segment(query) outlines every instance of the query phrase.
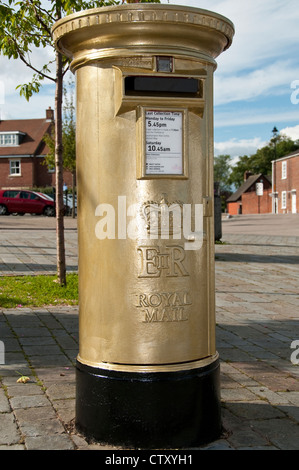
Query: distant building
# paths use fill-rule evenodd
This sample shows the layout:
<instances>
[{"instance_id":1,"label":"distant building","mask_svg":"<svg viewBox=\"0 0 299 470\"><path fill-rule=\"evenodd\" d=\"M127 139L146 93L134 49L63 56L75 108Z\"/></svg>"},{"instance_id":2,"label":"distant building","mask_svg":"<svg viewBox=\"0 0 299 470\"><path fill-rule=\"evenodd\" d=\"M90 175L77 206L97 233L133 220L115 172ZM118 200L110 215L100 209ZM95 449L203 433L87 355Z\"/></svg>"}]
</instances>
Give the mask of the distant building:
<instances>
[{"instance_id":1,"label":"distant building","mask_svg":"<svg viewBox=\"0 0 299 470\"><path fill-rule=\"evenodd\" d=\"M45 162L45 157L49 151L43 140L44 135L50 131L54 121L54 112L51 108L47 108L45 118L39 119L5 120L0 120L0 188L5 189L15 188L22 189L30 189L34 187L38 187L55 186L55 169L49 170ZM71 186L72 177L70 172L64 172L64 180L67 185Z\"/></svg>"},{"instance_id":2,"label":"distant building","mask_svg":"<svg viewBox=\"0 0 299 470\"><path fill-rule=\"evenodd\" d=\"M272 206L272 212L280 214L283 213L299 213L299 150L296 151L276 160L272 161L272 185L273 189Z\"/></svg>"},{"instance_id":3,"label":"distant building","mask_svg":"<svg viewBox=\"0 0 299 470\"><path fill-rule=\"evenodd\" d=\"M271 213L272 209L272 203L271 192L272 194L271 177L261 174L254 175L247 171L244 175L244 183L239 187L237 191L230 196L227 200L227 211L230 215L245 214L260 214Z\"/></svg>"}]
</instances>

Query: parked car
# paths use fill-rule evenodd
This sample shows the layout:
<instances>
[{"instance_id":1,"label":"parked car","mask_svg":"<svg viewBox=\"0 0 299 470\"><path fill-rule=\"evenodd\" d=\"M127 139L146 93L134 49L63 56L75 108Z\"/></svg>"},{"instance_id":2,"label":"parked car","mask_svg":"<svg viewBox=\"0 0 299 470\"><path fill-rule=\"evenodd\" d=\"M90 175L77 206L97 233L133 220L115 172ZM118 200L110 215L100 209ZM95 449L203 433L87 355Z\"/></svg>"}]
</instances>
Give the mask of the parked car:
<instances>
[{"instance_id":1,"label":"parked car","mask_svg":"<svg viewBox=\"0 0 299 470\"><path fill-rule=\"evenodd\" d=\"M55 204L53 199L49 196L43 193L26 190L0 190L0 215L8 215L14 213L16 213L20 215L24 215L25 213L38 214L42 214L49 217L55 215Z\"/></svg>"}]
</instances>

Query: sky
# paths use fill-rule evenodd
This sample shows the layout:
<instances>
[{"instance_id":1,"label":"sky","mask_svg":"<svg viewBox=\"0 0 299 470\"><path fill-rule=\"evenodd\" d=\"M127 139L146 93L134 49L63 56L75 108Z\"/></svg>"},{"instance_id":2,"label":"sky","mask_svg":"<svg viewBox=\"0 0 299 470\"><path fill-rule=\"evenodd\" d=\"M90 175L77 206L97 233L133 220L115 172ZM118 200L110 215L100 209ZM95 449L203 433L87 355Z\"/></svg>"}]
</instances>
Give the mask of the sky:
<instances>
[{"instance_id":1,"label":"sky","mask_svg":"<svg viewBox=\"0 0 299 470\"><path fill-rule=\"evenodd\" d=\"M227 17L235 25L235 34L231 47L217 58L217 69L214 75L214 147L215 155L228 154L236 161L238 156L254 154L260 148L267 144L271 138L274 126L282 133L294 139L299 139L299 15L298 0L168 0L162 0L161 3L194 7L210 10ZM54 86L45 82L39 94L32 97L28 104L15 88L19 84L28 82L33 74L19 61L0 56L0 119L44 118L46 109L50 106L54 109ZM38 49L34 52L33 60L37 65L46 63L50 51Z\"/></svg>"}]
</instances>

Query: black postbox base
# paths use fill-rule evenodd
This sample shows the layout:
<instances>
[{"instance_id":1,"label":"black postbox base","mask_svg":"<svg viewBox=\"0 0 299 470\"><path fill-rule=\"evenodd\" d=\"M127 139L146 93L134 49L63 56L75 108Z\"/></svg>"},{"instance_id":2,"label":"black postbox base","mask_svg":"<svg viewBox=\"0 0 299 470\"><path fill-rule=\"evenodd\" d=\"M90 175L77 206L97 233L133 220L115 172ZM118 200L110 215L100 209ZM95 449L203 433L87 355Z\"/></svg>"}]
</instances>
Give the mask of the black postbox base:
<instances>
[{"instance_id":1,"label":"black postbox base","mask_svg":"<svg viewBox=\"0 0 299 470\"><path fill-rule=\"evenodd\" d=\"M87 437L95 441L121 447L138 449L167 448L180 448L196 446L210 442L220 437L221 430L220 380L219 359L207 366L186 371L143 373L132 373L100 369L84 365L77 360L76 428Z\"/></svg>"}]
</instances>

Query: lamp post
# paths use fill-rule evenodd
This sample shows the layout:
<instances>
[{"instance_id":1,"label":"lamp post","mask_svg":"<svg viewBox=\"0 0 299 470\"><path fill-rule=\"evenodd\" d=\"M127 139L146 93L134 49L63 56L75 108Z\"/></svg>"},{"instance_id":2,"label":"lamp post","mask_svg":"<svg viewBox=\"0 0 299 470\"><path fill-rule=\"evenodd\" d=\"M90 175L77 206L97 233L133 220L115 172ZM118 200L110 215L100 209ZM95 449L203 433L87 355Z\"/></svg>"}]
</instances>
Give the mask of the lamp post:
<instances>
[{"instance_id":1,"label":"lamp post","mask_svg":"<svg viewBox=\"0 0 299 470\"><path fill-rule=\"evenodd\" d=\"M273 135L274 147L275 159L275 161L277 157L276 150L276 145L277 139L279 132L277 128L275 126L272 131Z\"/></svg>"}]
</instances>

